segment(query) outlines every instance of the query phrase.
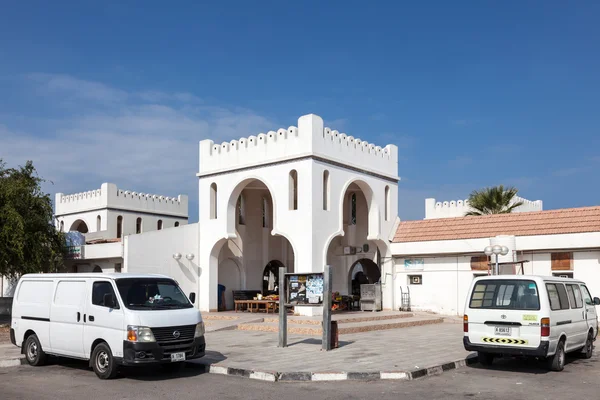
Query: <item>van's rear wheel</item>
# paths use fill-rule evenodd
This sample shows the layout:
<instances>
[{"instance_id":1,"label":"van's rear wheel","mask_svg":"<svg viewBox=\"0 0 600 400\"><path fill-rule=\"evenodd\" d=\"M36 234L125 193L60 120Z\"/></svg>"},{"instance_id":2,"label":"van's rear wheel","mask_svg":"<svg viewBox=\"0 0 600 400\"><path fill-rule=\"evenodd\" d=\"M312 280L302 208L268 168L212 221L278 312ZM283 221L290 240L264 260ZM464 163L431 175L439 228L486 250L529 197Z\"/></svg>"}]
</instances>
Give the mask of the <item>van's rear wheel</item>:
<instances>
[{"instance_id":1,"label":"van's rear wheel","mask_svg":"<svg viewBox=\"0 0 600 400\"><path fill-rule=\"evenodd\" d=\"M588 359L592 357L593 353L593 336L592 332L589 332L588 335L585 346L584 347L581 351L582 356L586 359Z\"/></svg>"},{"instance_id":2,"label":"van's rear wheel","mask_svg":"<svg viewBox=\"0 0 600 400\"><path fill-rule=\"evenodd\" d=\"M46 359L46 355L42 348L42 347L36 334L31 334L25 342L25 354L27 362L32 366L40 366L45 364Z\"/></svg>"},{"instance_id":3,"label":"van's rear wheel","mask_svg":"<svg viewBox=\"0 0 600 400\"><path fill-rule=\"evenodd\" d=\"M556 351L554 355L548 358L548 366L550 370L555 371L562 371L564 368L566 355L565 354L564 341L562 340L558 343Z\"/></svg>"},{"instance_id":4,"label":"van's rear wheel","mask_svg":"<svg viewBox=\"0 0 600 400\"><path fill-rule=\"evenodd\" d=\"M115 378L118 372L118 367L116 364L109 346L105 343L99 343L94 349L92 356L92 365L93 369L97 376L101 379L111 379Z\"/></svg>"},{"instance_id":5,"label":"van's rear wheel","mask_svg":"<svg viewBox=\"0 0 600 400\"><path fill-rule=\"evenodd\" d=\"M493 362L494 358L493 354L482 352L478 352L478 359L479 363L485 366L491 366Z\"/></svg>"}]
</instances>

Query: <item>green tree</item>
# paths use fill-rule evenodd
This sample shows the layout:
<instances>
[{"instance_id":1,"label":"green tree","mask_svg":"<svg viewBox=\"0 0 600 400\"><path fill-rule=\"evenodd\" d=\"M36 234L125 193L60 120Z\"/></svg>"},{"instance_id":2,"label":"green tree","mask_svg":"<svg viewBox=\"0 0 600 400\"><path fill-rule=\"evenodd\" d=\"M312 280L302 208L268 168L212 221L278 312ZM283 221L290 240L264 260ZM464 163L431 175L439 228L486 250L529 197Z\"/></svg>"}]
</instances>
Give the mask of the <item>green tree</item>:
<instances>
[{"instance_id":1,"label":"green tree","mask_svg":"<svg viewBox=\"0 0 600 400\"><path fill-rule=\"evenodd\" d=\"M27 161L26 165L15 168L6 168L6 163L0 158L0 274L12 278L16 278L26 273L47 272L53 272L63 265L63 260L66 253L66 246L64 234L55 229L53 210L50 195L45 193L41 189L41 185L45 180L39 177L36 170L31 161Z\"/></svg>"},{"instance_id":2,"label":"green tree","mask_svg":"<svg viewBox=\"0 0 600 400\"><path fill-rule=\"evenodd\" d=\"M506 188L502 185L493 187L473 191L470 195L468 201L472 210L465 213L465 216L477 216L493 214L503 214L510 213L516 208L522 205L523 201L515 201L515 197L519 191L513 187Z\"/></svg>"}]
</instances>

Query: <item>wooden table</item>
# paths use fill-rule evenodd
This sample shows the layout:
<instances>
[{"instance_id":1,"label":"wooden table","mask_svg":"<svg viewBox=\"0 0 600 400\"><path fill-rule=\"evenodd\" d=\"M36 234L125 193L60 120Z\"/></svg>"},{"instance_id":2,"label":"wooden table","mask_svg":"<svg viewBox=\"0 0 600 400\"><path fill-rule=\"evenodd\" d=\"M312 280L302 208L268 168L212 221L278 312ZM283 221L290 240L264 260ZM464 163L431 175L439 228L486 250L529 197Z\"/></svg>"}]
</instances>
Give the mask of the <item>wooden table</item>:
<instances>
[{"instance_id":1,"label":"wooden table","mask_svg":"<svg viewBox=\"0 0 600 400\"><path fill-rule=\"evenodd\" d=\"M250 313L259 311L261 307L259 306L264 305L264 309L265 309L267 314L271 308L275 314L279 300L235 300L235 312L239 311L238 310L238 305L247 305Z\"/></svg>"}]
</instances>

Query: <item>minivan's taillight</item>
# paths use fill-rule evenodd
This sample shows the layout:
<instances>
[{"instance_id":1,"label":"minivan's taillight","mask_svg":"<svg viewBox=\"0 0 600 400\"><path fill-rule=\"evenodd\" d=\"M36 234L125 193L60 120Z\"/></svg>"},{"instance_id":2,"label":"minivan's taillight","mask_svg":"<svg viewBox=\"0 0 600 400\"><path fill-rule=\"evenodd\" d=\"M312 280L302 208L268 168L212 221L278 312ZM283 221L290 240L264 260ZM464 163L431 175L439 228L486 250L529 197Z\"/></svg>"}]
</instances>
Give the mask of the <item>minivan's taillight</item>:
<instances>
[{"instance_id":1,"label":"minivan's taillight","mask_svg":"<svg viewBox=\"0 0 600 400\"><path fill-rule=\"evenodd\" d=\"M549 337L550 335L550 319L548 318L542 318L541 321L541 336L544 337Z\"/></svg>"},{"instance_id":2,"label":"minivan's taillight","mask_svg":"<svg viewBox=\"0 0 600 400\"><path fill-rule=\"evenodd\" d=\"M463 319L464 333L468 333L468 316L466 315L464 315Z\"/></svg>"}]
</instances>

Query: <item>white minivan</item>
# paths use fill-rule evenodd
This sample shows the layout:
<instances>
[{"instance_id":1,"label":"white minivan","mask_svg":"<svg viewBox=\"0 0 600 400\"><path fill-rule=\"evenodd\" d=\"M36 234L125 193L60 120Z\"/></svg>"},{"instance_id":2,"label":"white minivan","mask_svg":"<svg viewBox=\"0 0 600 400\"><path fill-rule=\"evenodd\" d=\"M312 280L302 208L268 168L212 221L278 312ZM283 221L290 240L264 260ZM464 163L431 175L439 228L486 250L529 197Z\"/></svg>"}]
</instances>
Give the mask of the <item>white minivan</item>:
<instances>
[{"instance_id":1,"label":"white minivan","mask_svg":"<svg viewBox=\"0 0 600 400\"><path fill-rule=\"evenodd\" d=\"M189 299L174 280L163 275L118 273L112 274L98 274L67 273L63 274L28 274L21 277L16 288L13 301L10 335L12 343L19 347L31 366L43 365L47 355L52 355L87 360L99 378L106 379L115 378L120 365L144 365L160 362L169 369L177 369L183 365L183 361L204 356L205 352L204 324L200 312L194 307L195 293L191 293Z\"/></svg>"},{"instance_id":2,"label":"white minivan","mask_svg":"<svg viewBox=\"0 0 600 400\"><path fill-rule=\"evenodd\" d=\"M500 355L515 356L531 356L546 360L549 368L555 371L562 371L565 363L565 352L580 352L586 358L591 358L593 351L593 344L598 333L598 320L595 305L600 305L600 299L591 295L584 282L571 278L519 275L497 275L476 278L472 283L465 306L464 317L464 348L469 351L477 351L479 362L484 365L490 365L495 357Z\"/></svg>"}]
</instances>

